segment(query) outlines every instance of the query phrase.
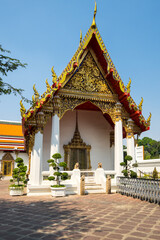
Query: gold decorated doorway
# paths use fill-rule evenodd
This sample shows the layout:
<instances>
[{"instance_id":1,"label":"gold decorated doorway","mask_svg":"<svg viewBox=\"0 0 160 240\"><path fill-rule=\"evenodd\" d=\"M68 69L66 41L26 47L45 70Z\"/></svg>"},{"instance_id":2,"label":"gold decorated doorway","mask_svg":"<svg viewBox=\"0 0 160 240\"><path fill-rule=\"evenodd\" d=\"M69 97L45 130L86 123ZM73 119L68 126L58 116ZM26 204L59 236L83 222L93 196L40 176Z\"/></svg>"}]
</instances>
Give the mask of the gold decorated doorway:
<instances>
[{"instance_id":1,"label":"gold decorated doorway","mask_svg":"<svg viewBox=\"0 0 160 240\"><path fill-rule=\"evenodd\" d=\"M1 167L2 171L3 176L12 176L12 172L14 167L14 159L10 153L8 151L2 158L2 163L1 161L2 166L1 164L2 168Z\"/></svg>"},{"instance_id":2,"label":"gold decorated doorway","mask_svg":"<svg viewBox=\"0 0 160 240\"><path fill-rule=\"evenodd\" d=\"M3 168L3 175L6 176L11 176L12 174L12 161L3 161L3 165L2 170Z\"/></svg>"},{"instance_id":3,"label":"gold decorated doorway","mask_svg":"<svg viewBox=\"0 0 160 240\"><path fill-rule=\"evenodd\" d=\"M90 154L91 146L84 143L80 135L80 133L78 129L78 119L77 110L76 112L76 126L73 138L71 140L68 144L63 146L64 150L64 161L66 162L67 166L67 170L73 170L76 163L79 163L79 168L82 169L91 169L90 156Z\"/></svg>"}]
</instances>

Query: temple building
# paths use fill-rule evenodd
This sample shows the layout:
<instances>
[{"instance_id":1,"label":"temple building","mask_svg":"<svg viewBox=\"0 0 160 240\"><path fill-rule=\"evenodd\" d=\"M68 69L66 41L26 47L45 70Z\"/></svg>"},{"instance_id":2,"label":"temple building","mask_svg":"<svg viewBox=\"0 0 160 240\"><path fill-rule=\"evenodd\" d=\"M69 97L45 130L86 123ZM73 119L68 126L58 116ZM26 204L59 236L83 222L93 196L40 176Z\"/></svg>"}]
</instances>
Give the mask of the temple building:
<instances>
[{"instance_id":1,"label":"temple building","mask_svg":"<svg viewBox=\"0 0 160 240\"><path fill-rule=\"evenodd\" d=\"M28 156L25 150L24 137L22 131L22 126L21 122L5 121L0 121L0 171L4 179L9 178L12 176L12 170L14 169L15 165L15 160L18 156L19 157L23 158L24 160L25 165L28 165Z\"/></svg>"},{"instance_id":2,"label":"temple building","mask_svg":"<svg viewBox=\"0 0 160 240\"><path fill-rule=\"evenodd\" d=\"M51 87L46 79L46 91L40 96L34 85L33 104L27 112L21 100L21 111L24 137L25 137L26 150L29 155L29 180L30 187L39 186L43 186L44 174L49 171L49 166L47 162L55 152L60 152L64 160L67 164L67 170L72 171L74 167L75 163L79 162L80 170L95 170L100 162L104 170L112 172L115 178L122 173L120 164L123 160L123 138L127 138L127 154L132 156L135 163L135 141L134 136L143 132L149 130L151 114L146 121L142 114L142 108L143 98L138 106L130 95L131 81L125 86L114 65L101 37L95 22L96 10L96 4L95 6L93 21L88 31L83 39L81 33L79 47L59 78L52 67L52 75L53 81Z\"/></svg>"}]
</instances>

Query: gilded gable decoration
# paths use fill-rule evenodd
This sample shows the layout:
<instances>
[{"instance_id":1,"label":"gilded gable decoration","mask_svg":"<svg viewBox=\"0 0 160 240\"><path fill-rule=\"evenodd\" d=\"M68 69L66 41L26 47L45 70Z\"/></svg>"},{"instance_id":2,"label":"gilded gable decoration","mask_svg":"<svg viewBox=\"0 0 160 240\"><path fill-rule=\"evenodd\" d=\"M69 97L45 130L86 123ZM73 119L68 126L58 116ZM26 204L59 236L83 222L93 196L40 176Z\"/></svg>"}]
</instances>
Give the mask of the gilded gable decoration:
<instances>
[{"instance_id":1,"label":"gilded gable decoration","mask_svg":"<svg viewBox=\"0 0 160 240\"><path fill-rule=\"evenodd\" d=\"M78 70L65 86L64 89L67 89L78 90L82 92L91 92L104 93L111 94L111 92L108 87L99 69L92 56L90 52L89 51L85 58Z\"/></svg>"},{"instance_id":2,"label":"gilded gable decoration","mask_svg":"<svg viewBox=\"0 0 160 240\"><path fill-rule=\"evenodd\" d=\"M2 160L14 160L14 159L10 153L6 153L2 158Z\"/></svg>"}]
</instances>

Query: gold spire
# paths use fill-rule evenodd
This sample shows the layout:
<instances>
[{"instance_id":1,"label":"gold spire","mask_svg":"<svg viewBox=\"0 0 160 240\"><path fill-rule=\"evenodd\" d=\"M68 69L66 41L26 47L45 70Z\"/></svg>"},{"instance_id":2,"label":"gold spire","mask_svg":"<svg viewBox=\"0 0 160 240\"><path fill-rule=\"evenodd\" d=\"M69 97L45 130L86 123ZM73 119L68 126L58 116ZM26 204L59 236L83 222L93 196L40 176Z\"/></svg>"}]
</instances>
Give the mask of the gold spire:
<instances>
[{"instance_id":1,"label":"gold spire","mask_svg":"<svg viewBox=\"0 0 160 240\"><path fill-rule=\"evenodd\" d=\"M91 27L94 28L96 28L96 24L95 19L97 11L97 5L95 0L95 3L94 14L92 23Z\"/></svg>"},{"instance_id":2,"label":"gold spire","mask_svg":"<svg viewBox=\"0 0 160 240\"><path fill-rule=\"evenodd\" d=\"M143 102L143 98L142 96L141 101L138 106L140 112L141 111L142 113L142 106Z\"/></svg>"},{"instance_id":3,"label":"gold spire","mask_svg":"<svg viewBox=\"0 0 160 240\"><path fill-rule=\"evenodd\" d=\"M129 77L129 81L126 87L127 91L127 93L130 93L131 80Z\"/></svg>"},{"instance_id":4,"label":"gold spire","mask_svg":"<svg viewBox=\"0 0 160 240\"><path fill-rule=\"evenodd\" d=\"M82 41L82 31L80 29L80 44Z\"/></svg>"},{"instance_id":5,"label":"gold spire","mask_svg":"<svg viewBox=\"0 0 160 240\"><path fill-rule=\"evenodd\" d=\"M22 102L22 99L20 102L21 109L20 107L21 116L23 117L23 116L26 111L26 110Z\"/></svg>"}]
</instances>

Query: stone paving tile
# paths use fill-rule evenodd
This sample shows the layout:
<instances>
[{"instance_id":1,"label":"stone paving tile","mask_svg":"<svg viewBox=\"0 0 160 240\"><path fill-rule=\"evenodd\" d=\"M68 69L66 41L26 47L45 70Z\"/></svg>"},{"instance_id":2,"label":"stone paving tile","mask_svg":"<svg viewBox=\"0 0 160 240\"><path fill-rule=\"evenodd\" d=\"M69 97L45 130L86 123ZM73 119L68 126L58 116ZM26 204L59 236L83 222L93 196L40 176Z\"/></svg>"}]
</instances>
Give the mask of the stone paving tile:
<instances>
[{"instance_id":1,"label":"stone paving tile","mask_svg":"<svg viewBox=\"0 0 160 240\"><path fill-rule=\"evenodd\" d=\"M133 235L135 237L140 237L145 238L147 234L145 233L139 232L135 232L135 231L130 234Z\"/></svg>"},{"instance_id":2,"label":"stone paving tile","mask_svg":"<svg viewBox=\"0 0 160 240\"><path fill-rule=\"evenodd\" d=\"M160 235L150 235L149 238L150 239L155 240L153 239L157 240L160 240Z\"/></svg>"},{"instance_id":3,"label":"stone paving tile","mask_svg":"<svg viewBox=\"0 0 160 240\"><path fill-rule=\"evenodd\" d=\"M160 209L158 205L152 204L141 200L115 194L108 195L102 194L93 194L82 196L69 196L62 198L53 198L50 196L45 196L29 197L25 196L17 197L11 197L8 193L8 186L9 182L5 181L0 181L0 240L35 240L39 239L48 240L61 240L65 239L70 240L110 240L114 239L127 240L160 240Z\"/></svg>"},{"instance_id":4,"label":"stone paving tile","mask_svg":"<svg viewBox=\"0 0 160 240\"><path fill-rule=\"evenodd\" d=\"M88 235L90 236L86 236L82 239L85 240L99 240L101 238L98 237L94 237L96 236Z\"/></svg>"},{"instance_id":5,"label":"stone paving tile","mask_svg":"<svg viewBox=\"0 0 160 240\"><path fill-rule=\"evenodd\" d=\"M132 237L129 236L129 237L124 238L124 240L142 240L142 238Z\"/></svg>"}]
</instances>

